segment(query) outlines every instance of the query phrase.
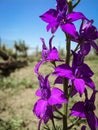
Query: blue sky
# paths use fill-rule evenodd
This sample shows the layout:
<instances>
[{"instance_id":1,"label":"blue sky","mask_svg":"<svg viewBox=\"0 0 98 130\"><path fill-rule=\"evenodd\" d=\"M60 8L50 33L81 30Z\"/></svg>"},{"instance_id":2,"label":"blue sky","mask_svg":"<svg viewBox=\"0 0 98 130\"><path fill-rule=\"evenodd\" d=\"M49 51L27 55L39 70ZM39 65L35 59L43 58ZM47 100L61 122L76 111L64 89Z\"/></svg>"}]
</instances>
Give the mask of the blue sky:
<instances>
[{"instance_id":1,"label":"blue sky","mask_svg":"<svg viewBox=\"0 0 98 130\"><path fill-rule=\"evenodd\" d=\"M46 26L47 24L42 21L39 17L42 14L47 10L50 8L55 8L56 2L55 0L0 0L0 36L2 39L13 40L25 40L27 44L28 44L34 48L38 45L40 48L41 46L41 44L40 37L44 37L46 40L47 43L49 41L47 40L51 37L51 33L46 31ZM80 4L77 6L75 10L83 12L89 19L93 19L95 20L94 24L98 29L98 13L97 15L98 9L98 0L81 0ZM54 45L64 47L65 45L65 41L64 34L59 30L58 30L55 35L55 37L53 41Z\"/></svg>"}]
</instances>

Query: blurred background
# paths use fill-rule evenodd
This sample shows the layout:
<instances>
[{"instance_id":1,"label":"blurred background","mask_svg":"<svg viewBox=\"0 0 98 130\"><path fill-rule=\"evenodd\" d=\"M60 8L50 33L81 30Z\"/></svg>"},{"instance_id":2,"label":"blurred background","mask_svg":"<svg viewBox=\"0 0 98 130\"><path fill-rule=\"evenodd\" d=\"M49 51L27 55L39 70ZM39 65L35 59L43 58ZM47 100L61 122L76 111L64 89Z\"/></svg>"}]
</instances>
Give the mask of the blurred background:
<instances>
[{"instance_id":1,"label":"blurred background","mask_svg":"<svg viewBox=\"0 0 98 130\"><path fill-rule=\"evenodd\" d=\"M42 42L41 44L40 37L45 38L46 43L48 47L48 41L51 36L51 33L46 31L46 24L38 17L50 8L55 8L56 2L55 0L50 1L48 0L0 0L0 130L37 130L38 123L38 119L34 115L32 111L35 101L36 103L37 97L35 96L35 92L38 87L38 83L36 74L34 74L34 67L39 60L40 62L41 56L41 48ZM74 10L82 12L90 19L94 19L94 24L98 29L98 18L97 14L98 8L98 1L88 0L81 0L80 4ZM93 81L94 79L97 89L98 87L98 52L92 48L90 54L86 57L85 61L91 68L94 72ZM56 46L58 48L60 57L65 59L65 38L63 33L58 29L53 40L53 46ZM44 64L41 68L40 72L44 72L44 74L48 74L53 69L51 64ZM76 42L71 44L72 49L76 47ZM98 96L95 101L98 108ZM78 30L79 24L77 21L76 25ZM50 79L51 84L53 85L53 79ZM98 40L96 40L97 46L98 44ZM98 111L96 111L96 112L98 116Z\"/></svg>"}]
</instances>

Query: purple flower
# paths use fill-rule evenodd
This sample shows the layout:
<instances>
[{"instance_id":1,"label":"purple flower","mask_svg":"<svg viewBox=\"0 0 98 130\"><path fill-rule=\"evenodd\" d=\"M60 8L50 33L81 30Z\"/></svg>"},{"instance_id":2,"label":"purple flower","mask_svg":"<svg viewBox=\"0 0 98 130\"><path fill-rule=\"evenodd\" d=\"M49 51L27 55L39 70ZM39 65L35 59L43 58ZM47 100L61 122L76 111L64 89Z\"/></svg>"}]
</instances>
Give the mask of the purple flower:
<instances>
[{"instance_id":1,"label":"purple flower","mask_svg":"<svg viewBox=\"0 0 98 130\"><path fill-rule=\"evenodd\" d=\"M88 98L87 91L85 91L85 97L86 97L84 102L82 101L78 101L80 102L75 103L71 110L71 114L69 115L83 118L86 118L89 126L91 130L97 130L98 126L98 119L95 114L94 111L96 109L94 104L95 100L95 95L97 91L93 91L92 95L91 96L89 100Z\"/></svg>"},{"instance_id":2,"label":"purple flower","mask_svg":"<svg viewBox=\"0 0 98 130\"><path fill-rule=\"evenodd\" d=\"M83 93L85 89L86 85L93 89L95 89L95 87L94 83L91 79L90 77L94 76L93 75L93 73L87 64L83 63L83 55L82 55L79 53L77 53L73 52L72 55L73 53L73 58L72 67L70 67L70 66L66 64L62 64L56 67L54 72L52 73L58 76L55 82L56 83L61 83L61 79L60 82L58 81L61 77L69 79L70 84L73 85L73 83L75 88L74 89L75 91L80 93L80 95L83 94Z\"/></svg>"},{"instance_id":3,"label":"purple flower","mask_svg":"<svg viewBox=\"0 0 98 130\"><path fill-rule=\"evenodd\" d=\"M96 39L98 39L98 31L95 26L91 25L93 24L93 20L89 21L87 20L83 20L83 21L80 28L77 40L74 40L79 43L80 43L80 50L83 55L87 55L90 51L91 49L91 45L94 49L98 50L98 47L96 43L95 42Z\"/></svg>"},{"instance_id":4,"label":"purple flower","mask_svg":"<svg viewBox=\"0 0 98 130\"><path fill-rule=\"evenodd\" d=\"M53 106L58 107L56 108L61 108L62 104L63 103L67 103L67 100L65 95L63 91L58 88L54 87L54 89L53 87L51 91L50 86L48 79L49 75L48 74L45 78L41 75L38 75L38 76L39 83L40 87L41 88L36 91L36 95L40 97L40 99L35 103L33 111L39 119L40 119L39 124L38 130L40 130L40 126L43 120L45 124L46 123L47 123L49 119L51 119L55 117L53 113L54 111Z\"/></svg>"},{"instance_id":5,"label":"purple flower","mask_svg":"<svg viewBox=\"0 0 98 130\"><path fill-rule=\"evenodd\" d=\"M36 64L35 69L35 73L39 73L38 72L40 65L44 63L44 62L48 62L49 60L49 62L58 61L63 61L61 60L60 60L58 52L56 48L54 47L52 47L52 40L54 36L52 36L49 41L49 50L47 47L43 38L41 38L42 44L42 60Z\"/></svg>"},{"instance_id":6,"label":"purple flower","mask_svg":"<svg viewBox=\"0 0 98 130\"><path fill-rule=\"evenodd\" d=\"M55 0L57 1L57 5L56 8L58 11L62 11L65 5L67 6L67 1L65 0Z\"/></svg>"},{"instance_id":7,"label":"purple flower","mask_svg":"<svg viewBox=\"0 0 98 130\"><path fill-rule=\"evenodd\" d=\"M65 33L69 34L74 37L77 37L77 34L75 26L73 23L75 21L81 19L86 19L86 17L80 12L76 12L68 13L68 5L66 1L62 0L57 0L57 5L56 7L58 8L54 9L50 9L40 16L41 19L47 23L48 23L47 27L47 31L49 31L51 28L51 32L54 33L55 33L58 27L60 26L60 27Z\"/></svg>"}]
</instances>

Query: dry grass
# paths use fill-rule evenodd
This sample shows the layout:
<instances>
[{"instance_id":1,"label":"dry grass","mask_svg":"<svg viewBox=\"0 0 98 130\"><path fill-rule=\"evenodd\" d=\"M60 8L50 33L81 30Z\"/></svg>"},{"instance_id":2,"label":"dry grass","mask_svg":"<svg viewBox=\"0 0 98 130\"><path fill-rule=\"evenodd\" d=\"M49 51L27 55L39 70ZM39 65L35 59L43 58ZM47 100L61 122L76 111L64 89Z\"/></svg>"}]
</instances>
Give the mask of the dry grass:
<instances>
[{"instance_id":1,"label":"dry grass","mask_svg":"<svg viewBox=\"0 0 98 130\"><path fill-rule=\"evenodd\" d=\"M17 70L16 72L12 73L10 77L13 78L15 78L17 82L22 79L24 79L24 82L26 82L29 81L32 86L24 87L21 85L16 88L1 89L0 92L0 118L6 122L14 120L14 126L11 126L15 129L9 129L12 130L37 130L38 119L35 116L32 112L32 108L33 108L35 101L36 103L37 97L35 96L35 92L38 87L38 84L37 77L34 73L34 67L36 63L35 61L34 63L33 63L26 67L21 69L22 70ZM95 72L95 75L93 79L95 80L96 85L98 85L98 61L97 63L94 61L87 61L87 63L91 66L92 70ZM48 72L51 73L53 69L51 66L51 64L47 65L48 64L44 64L40 70L43 74L48 74ZM96 99L97 108L98 108L98 93ZM53 78L54 79L53 77L49 79L53 85ZM96 113L98 116L98 109L97 109ZM0 129L1 130L9 130L7 129ZM15 122L16 120L16 125L15 127ZM19 123L21 124L17 126L18 123L19 124ZM91 90L88 92L91 93ZM26 81L25 80L26 78ZM98 89L98 86L97 87ZM18 122L19 121L21 122Z\"/></svg>"}]
</instances>

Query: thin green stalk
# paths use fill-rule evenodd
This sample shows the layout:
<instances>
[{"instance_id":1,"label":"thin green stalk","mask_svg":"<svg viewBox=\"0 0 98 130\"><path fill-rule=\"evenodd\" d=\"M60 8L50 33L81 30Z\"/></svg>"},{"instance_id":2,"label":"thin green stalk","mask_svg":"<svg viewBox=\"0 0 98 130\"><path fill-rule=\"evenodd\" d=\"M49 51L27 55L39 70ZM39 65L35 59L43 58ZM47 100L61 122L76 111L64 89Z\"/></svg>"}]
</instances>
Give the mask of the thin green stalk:
<instances>
[{"instance_id":1,"label":"thin green stalk","mask_svg":"<svg viewBox=\"0 0 98 130\"><path fill-rule=\"evenodd\" d=\"M70 36L68 35L66 35L66 56L65 63L69 65L70 61L70 43L71 45L70 40Z\"/></svg>"},{"instance_id":2,"label":"thin green stalk","mask_svg":"<svg viewBox=\"0 0 98 130\"><path fill-rule=\"evenodd\" d=\"M64 109L63 122L63 130L67 130L68 125L67 124L68 109L68 103L66 104L64 104ZM68 96L68 81L69 80L65 79L63 81L63 86L65 95Z\"/></svg>"},{"instance_id":3,"label":"thin green stalk","mask_svg":"<svg viewBox=\"0 0 98 130\"><path fill-rule=\"evenodd\" d=\"M79 42L74 50L75 53L79 48L80 44Z\"/></svg>"},{"instance_id":4,"label":"thin green stalk","mask_svg":"<svg viewBox=\"0 0 98 130\"><path fill-rule=\"evenodd\" d=\"M74 9L80 2L80 0L77 0L77 1L73 6Z\"/></svg>"},{"instance_id":5,"label":"thin green stalk","mask_svg":"<svg viewBox=\"0 0 98 130\"><path fill-rule=\"evenodd\" d=\"M62 114L64 113L60 112L56 107L54 108L57 113L62 116L64 115Z\"/></svg>"},{"instance_id":6,"label":"thin green stalk","mask_svg":"<svg viewBox=\"0 0 98 130\"><path fill-rule=\"evenodd\" d=\"M80 120L81 122L81 118L78 118L73 124L68 127L68 129L72 129L72 127L78 123Z\"/></svg>"},{"instance_id":7,"label":"thin green stalk","mask_svg":"<svg viewBox=\"0 0 98 130\"><path fill-rule=\"evenodd\" d=\"M55 125L53 117L52 120L51 118L54 130L56 130L56 126Z\"/></svg>"},{"instance_id":8,"label":"thin green stalk","mask_svg":"<svg viewBox=\"0 0 98 130\"><path fill-rule=\"evenodd\" d=\"M66 34L66 56L65 63L69 65L70 63L70 45L71 43L70 36ZM68 103L66 104L64 104L64 110L63 123L63 130L68 130ZM63 79L63 86L64 92L67 97L68 100L68 94L69 96L68 91L68 79ZM72 11L72 0L68 0L68 6L69 4L68 11L70 14Z\"/></svg>"}]
</instances>

